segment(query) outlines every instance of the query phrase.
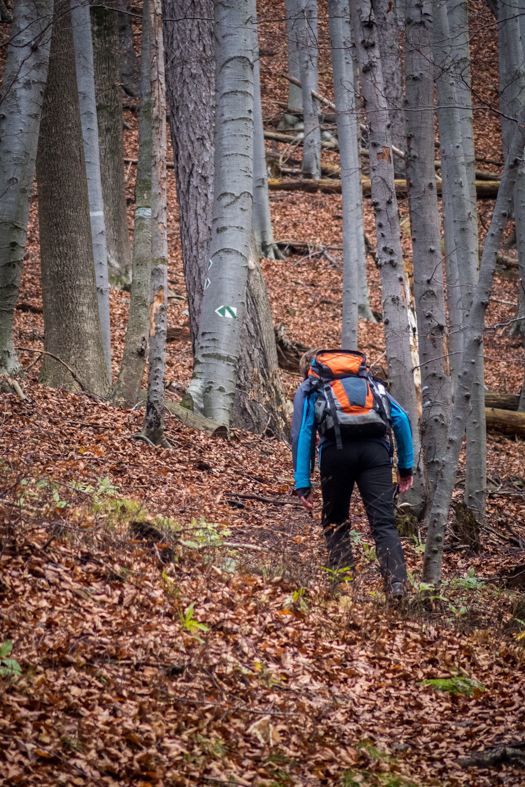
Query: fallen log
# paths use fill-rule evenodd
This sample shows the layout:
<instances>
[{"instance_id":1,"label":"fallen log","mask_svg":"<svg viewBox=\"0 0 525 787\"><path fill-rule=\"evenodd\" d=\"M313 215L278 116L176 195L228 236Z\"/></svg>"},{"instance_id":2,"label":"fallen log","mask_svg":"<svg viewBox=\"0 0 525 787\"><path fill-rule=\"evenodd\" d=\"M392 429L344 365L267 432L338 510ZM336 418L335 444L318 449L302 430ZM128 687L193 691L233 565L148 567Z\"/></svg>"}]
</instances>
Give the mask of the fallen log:
<instances>
[{"instance_id":1,"label":"fallen log","mask_svg":"<svg viewBox=\"0 0 525 787\"><path fill-rule=\"evenodd\" d=\"M485 391L485 407L488 408L510 411L517 411L519 403L520 396L513 394Z\"/></svg>"},{"instance_id":2,"label":"fallen log","mask_svg":"<svg viewBox=\"0 0 525 787\"><path fill-rule=\"evenodd\" d=\"M514 412L507 410L491 408L485 408L486 420L487 429L501 433L511 435L515 435L521 437L525 437L525 413L518 412Z\"/></svg>"},{"instance_id":3,"label":"fallen log","mask_svg":"<svg viewBox=\"0 0 525 787\"><path fill-rule=\"evenodd\" d=\"M295 374L299 374L299 361L301 357L309 348L307 345L292 340L287 334L283 325L274 326L275 337L279 369Z\"/></svg>"},{"instance_id":4,"label":"fallen log","mask_svg":"<svg viewBox=\"0 0 525 787\"><path fill-rule=\"evenodd\" d=\"M190 410L176 403L164 400L165 409L188 427L200 431L204 431L215 437L228 438L228 431L226 427L216 422ZM139 403L145 403L147 399L147 391L141 390L139 396Z\"/></svg>"},{"instance_id":5,"label":"fallen log","mask_svg":"<svg viewBox=\"0 0 525 787\"><path fill-rule=\"evenodd\" d=\"M331 180L325 179L315 180L303 179L286 179L270 178L268 181L268 189L274 191L303 191L309 193L342 193L342 188L341 183L335 183ZM499 188L500 181L476 181L476 187L478 199L496 199ZM399 196L407 196L407 185L405 179L395 179L396 194ZM371 181L367 178L362 178L362 190L363 196L370 196L371 192ZM441 183L437 183L438 194L441 194Z\"/></svg>"},{"instance_id":6,"label":"fallen log","mask_svg":"<svg viewBox=\"0 0 525 787\"><path fill-rule=\"evenodd\" d=\"M288 134L281 132L266 130L265 128L264 133L264 139L273 140L289 144L292 143L301 146L303 143L303 138L299 138L293 134ZM337 141L333 140L334 141L321 141L321 147L325 149L337 151L340 149Z\"/></svg>"}]
</instances>

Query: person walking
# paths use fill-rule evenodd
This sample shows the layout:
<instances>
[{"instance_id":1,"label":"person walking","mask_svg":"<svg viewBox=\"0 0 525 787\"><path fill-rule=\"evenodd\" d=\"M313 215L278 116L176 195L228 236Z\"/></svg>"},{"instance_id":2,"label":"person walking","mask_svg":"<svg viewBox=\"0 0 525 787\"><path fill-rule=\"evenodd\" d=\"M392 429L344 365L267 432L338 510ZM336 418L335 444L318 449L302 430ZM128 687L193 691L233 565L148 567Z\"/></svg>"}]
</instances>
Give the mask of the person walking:
<instances>
[{"instance_id":1,"label":"person walking","mask_svg":"<svg viewBox=\"0 0 525 787\"><path fill-rule=\"evenodd\" d=\"M406 594L407 575L403 550L396 526L394 507L394 486L392 478L393 447L391 433L395 436L397 455L397 483L400 492L405 492L412 486L413 450L411 428L407 413L387 392L383 384L371 375L363 353L337 350L310 350L301 357L300 368L304 380L295 394L292 424L292 446L295 486L302 505L310 512L313 507L310 477L314 465L316 436L319 432L319 456L322 498L322 526L329 555L329 568L334 571L344 568L353 568L350 532L349 508L354 484L358 485L376 546L376 552L387 593L391 598L401 601Z\"/></svg>"}]
</instances>

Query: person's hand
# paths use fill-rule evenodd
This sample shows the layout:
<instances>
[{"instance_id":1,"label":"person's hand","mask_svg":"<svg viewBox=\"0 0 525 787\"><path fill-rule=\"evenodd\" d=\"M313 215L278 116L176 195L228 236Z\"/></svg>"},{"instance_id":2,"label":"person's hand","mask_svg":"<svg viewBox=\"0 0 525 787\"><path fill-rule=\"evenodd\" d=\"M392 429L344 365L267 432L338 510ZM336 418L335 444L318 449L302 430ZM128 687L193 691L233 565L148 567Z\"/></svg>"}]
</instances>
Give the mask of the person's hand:
<instances>
[{"instance_id":1,"label":"person's hand","mask_svg":"<svg viewBox=\"0 0 525 787\"><path fill-rule=\"evenodd\" d=\"M300 501L304 508L308 511L312 511L313 507L313 503L311 490L310 489L306 490L298 490L298 494Z\"/></svg>"},{"instance_id":2,"label":"person's hand","mask_svg":"<svg viewBox=\"0 0 525 787\"><path fill-rule=\"evenodd\" d=\"M405 477L400 476L399 470L397 470L397 481L400 493L404 493L408 491L412 487L413 483L413 477L412 475Z\"/></svg>"}]
</instances>

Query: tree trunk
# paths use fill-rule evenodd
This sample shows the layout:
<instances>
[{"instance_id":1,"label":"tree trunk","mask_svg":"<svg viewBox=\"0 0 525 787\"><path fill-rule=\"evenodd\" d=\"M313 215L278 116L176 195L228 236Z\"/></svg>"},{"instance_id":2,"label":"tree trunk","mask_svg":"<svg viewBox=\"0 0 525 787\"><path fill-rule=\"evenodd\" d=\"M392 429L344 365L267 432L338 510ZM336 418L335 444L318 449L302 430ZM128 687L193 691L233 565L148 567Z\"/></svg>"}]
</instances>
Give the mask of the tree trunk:
<instances>
[{"instance_id":1,"label":"tree trunk","mask_svg":"<svg viewBox=\"0 0 525 787\"><path fill-rule=\"evenodd\" d=\"M151 196L152 164L152 109L151 86L151 57L148 0L144 0L144 7L142 33L140 117L139 122L139 145L135 193L136 201L135 206L131 295L124 351L118 380L115 387L114 398L125 406L131 407L137 402L143 378L149 344L152 253L152 205Z\"/></svg>"},{"instance_id":2,"label":"tree trunk","mask_svg":"<svg viewBox=\"0 0 525 787\"><path fill-rule=\"evenodd\" d=\"M214 172L215 70L213 27L213 0L163 0L164 16L167 20L164 27L167 62L166 76L170 123L179 209L183 267L187 293L190 331L194 351L197 341L206 267L208 263L212 221Z\"/></svg>"},{"instance_id":3,"label":"tree trunk","mask_svg":"<svg viewBox=\"0 0 525 787\"><path fill-rule=\"evenodd\" d=\"M94 78L94 65L89 6L78 3L78 0L71 0L70 4L75 52L75 58L84 151L88 189L91 231L97 290L97 295L104 351L108 370L108 378L110 382L112 377L111 366L111 341L108 266L100 162Z\"/></svg>"},{"instance_id":4,"label":"tree trunk","mask_svg":"<svg viewBox=\"0 0 525 787\"><path fill-rule=\"evenodd\" d=\"M282 389L277 354L275 336L270 306L254 238L252 238L248 268L248 277L246 297L246 315L241 329L239 362L232 418L232 423L234 427L283 438L289 438L289 429L285 413L285 399Z\"/></svg>"},{"instance_id":5,"label":"tree trunk","mask_svg":"<svg viewBox=\"0 0 525 787\"><path fill-rule=\"evenodd\" d=\"M299 81L301 77L300 70L298 47L298 35L299 21L298 0L286 0L287 37L288 55L288 67L289 75ZM303 110L302 90L290 81L289 84L289 89L288 108L301 111Z\"/></svg>"},{"instance_id":6,"label":"tree trunk","mask_svg":"<svg viewBox=\"0 0 525 787\"><path fill-rule=\"evenodd\" d=\"M449 425L445 452L430 513L423 568L423 581L437 587L441 581L443 547L449 507L453 491L472 389L476 379L475 361L482 346L485 314L488 305L499 245L511 210L516 176L519 161L524 151L524 140L521 129L517 126L511 149L506 161L501 184L483 251L478 281L469 313L464 336L464 350L452 415ZM525 120L522 114L520 124Z\"/></svg>"},{"instance_id":7,"label":"tree trunk","mask_svg":"<svg viewBox=\"0 0 525 787\"><path fill-rule=\"evenodd\" d=\"M268 193L268 178L267 174L260 86L260 70L259 51L257 42L254 61L254 120L253 153L253 209L252 214L253 228L258 255L270 259L284 259L274 241L271 220L270 207ZM256 23L255 28L255 35L257 40L258 32Z\"/></svg>"},{"instance_id":8,"label":"tree trunk","mask_svg":"<svg viewBox=\"0 0 525 787\"><path fill-rule=\"evenodd\" d=\"M75 60L70 11L67 3L56 17L52 36L49 70L43 105L37 160L43 308L44 316L44 349L68 364L93 393L103 396L107 395L109 384L103 348L96 292L96 284L89 215L89 202L76 77ZM72 389L74 385L69 372L60 363L45 354L41 370L41 382L55 387L64 386Z\"/></svg>"},{"instance_id":9,"label":"tree trunk","mask_svg":"<svg viewBox=\"0 0 525 787\"><path fill-rule=\"evenodd\" d=\"M366 266L363 230L362 199L357 128L355 121L356 111L356 97L354 93L354 87L350 24L347 5L341 0L329 0L328 4L335 100L337 111L337 125L341 164L341 171L343 230L343 292L342 333L341 348L350 350L358 348L359 270L359 266Z\"/></svg>"},{"instance_id":10,"label":"tree trunk","mask_svg":"<svg viewBox=\"0 0 525 787\"><path fill-rule=\"evenodd\" d=\"M445 226L445 232L453 231L453 238L448 240L446 248L453 244L457 254L459 290L461 301L460 323L458 329L463 333L477 280L478 252L477 227L477 215L472 200L472 190L469 178L474 171L467 169L463 141L464 135L455 78L450 72L451 46L452 35L446 5L439 0L434 0L434 21L436 64L440 70L438 82L439 123L443 181L443 200L449 202L449 210L452 214L452 222ZM483 357L481 351L476 359L476 378L471 393L469 414L466 425L467 445L465 500L468 507L476 512L477 518L484 518L486 498L486 431L484 405ZM455 42L465 32L457 25L454 30Z\"/></svg>"},{"instance_id":11,"label":"tree trunk","mask_svg":"<svg viewBox=\"0 0 525 787\"><path fill-rule=\"evenodd\" d=\"M24 257L30 204L32 193L43 97L47 77L53 13L53 0L18 0L15 9L15 18L8 47L1 98L0 123L0 304L0 374L14 375L22 371L14 346L13 323Z\"/></svg>"},{"instance_id":12,"label":"tree trunk","mask_svg":"<svg viewBox=\"0 0 525 787\"><path fill-rule=\"evenodd\" d=\"M132 97L138 97L140 93L139 84L139 77L140 71L134 43L132 20L129 4L126 0L119 0L118 5L118 25L120 48L120 70L122 87L127 94Z\"/></svg>"},{"instance_id":13,"label":"tree trunk","mask_svg":"<svg viewBox=\"0 0 525 787\"><path fill-rule=\"evenodd\" d=\"M151 280L150 334L148 381L148 391L145 419L142 434L157 446L170 447L164 435L164 418L163 414L165 390L167 313L167 266L168 256L167 233L166 145L166 113L165 60L163 40L161 0L146 0L150 10L149 19L151 79L152 127L151 220L152 261Z\"/></svg>"},{"instance_id":14,"label":"tree trunk","mask_svg":"<svg viewBox=\"0 0 525 787\"><path fill-rule=\"evenodd\" d=\"M241 329L244 316L252 217L253 163L253 64L255 40L251 0L224 0L215 6L216 74L215 174L211 247L202 305L193 376L188 392L193 401L194 409L221 424L228 426L234 401Z\"/></svg>"},{"instance_id":15,"label":"tree trunk","mask_svg":"<svg viewBox=\"0 0 525 787\"><path fill-rule=\"evenodd\" d=\"M297 0L299 12L299 56L303 102L304 134L302 171L304 175L313 179L320 179L321 144L318 101L312 95L312 90L317 91L318 32L317 27L317 0Z\"/></svg>"},{"instance_id":16,"label":"tree trunk","mask_svg":"<svg viewBox=\"0 0 525 787\"><path fill-rule=\"evenodd\" d=\"M95 70L95 83L101 166L109 271L111 281L118 284L129 281L131 264L131 248L129 236L126 206L123 141L123 121L120 79L120 67L117 12L111 4L92 6L91 12Z\"/></svg>"},{"instance_id":17,"label":"tree trunk","mask_svg":"<svg viewBox=\"0 0 525 787\"><path fill-rule=\"evenodd\" d=\"M381 274L382 302L389 375L393 394L407 411L412 424L415 460L414 473L414 486L409 499L417 514L422 514L425 504L425 484L420 447L416 393L413 379L410 340L410 330L405 292L403 262L397 201L395 191L388 109L386 103L378 41L378 30L369 0L356 0L351 5L352 24L359 58L362 90L367 114L369 134L371 185L378 244L378 262Z\"/></svg>"},{"instance_id":18,"label":"tree trunk","mask_svg":"<svg viewBox=\"0 0 525 787\"><path fill-rule=\"evenodd\" d=\"M13 16L9 12L5 4L4 0L0 0L0 21L4 23L11 23L13 20Z\"/></svg>"},{"instance_id":19,"label":"tree trunk","mask_svg":"<svg viewBox=\"0 0 525 787\"><path fill-rule=\"evenodd\" d=\"M441 235L434 162L434 114L433 107L434 93L432 39L432 0L406 0L406 71L407 179L409 186L414 279L414 291L417 318L422 388L422 413L421 434L431 498L434 493L441 459L444 452L451 401L450 381L445 368L445 346L446 318L441 250Z\"/></svg>"},{"instance_id":20,"label":"tree trunk","mask_svg":"<svg viewBox=\"0 0 525 787\"><path fill-rule=\"evenodd\" d=\"M404 151L406 144L406 134L403 87L403 65L401 57L400 40L400 33L393 0L373 0L373 8L379 31L378 37L384 81L385 96L388 108L390 121L390 134L393 145ZM397 157L394 161L394 169L399 176L404 176L405 168L404 162Z\"/></svg>"}]
</instances>

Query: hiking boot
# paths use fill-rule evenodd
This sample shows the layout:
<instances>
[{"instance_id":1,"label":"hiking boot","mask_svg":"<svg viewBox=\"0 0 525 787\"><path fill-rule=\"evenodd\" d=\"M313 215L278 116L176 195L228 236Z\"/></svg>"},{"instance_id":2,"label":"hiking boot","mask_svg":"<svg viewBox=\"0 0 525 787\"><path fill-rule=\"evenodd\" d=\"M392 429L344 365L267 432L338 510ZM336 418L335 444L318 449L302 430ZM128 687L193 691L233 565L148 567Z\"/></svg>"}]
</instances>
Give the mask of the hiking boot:
<instances>
[{"instance_id":1,"label":"hiking boot","mask_svg":"<svg viewBox=\"0 0 525 787\"><path fill-rule=\"evenodd\" d=\"M405 588L404 583L399 581L395 581L390 584L388 595L390 599L397 602L401 602L405 599L407 594Z\"/></svg>"}]
</instances>

